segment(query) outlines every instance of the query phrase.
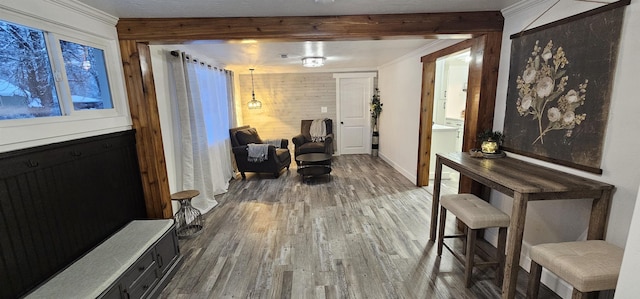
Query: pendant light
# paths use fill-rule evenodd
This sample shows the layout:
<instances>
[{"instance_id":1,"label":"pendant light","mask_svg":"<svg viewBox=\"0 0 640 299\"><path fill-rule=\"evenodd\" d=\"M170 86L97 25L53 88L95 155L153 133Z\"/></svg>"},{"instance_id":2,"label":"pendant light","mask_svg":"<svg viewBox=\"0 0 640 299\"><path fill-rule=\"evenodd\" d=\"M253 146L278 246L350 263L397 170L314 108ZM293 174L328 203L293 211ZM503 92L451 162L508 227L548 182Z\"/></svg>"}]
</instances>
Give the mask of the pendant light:
<instances>
[{"instance_id":1,"label":"pendant light","mask_svg":"<svg viewBox=\"0 0 640 299\"><path fill-rule=\"evenodd\" d=\"M252 87L252 100L248 102L248 108L251 109L261 109L262 105L261 101L256 100L255 95L254 86L253 73L254 69L249 69L251 73Z\"/></svg>"}]
</instances>

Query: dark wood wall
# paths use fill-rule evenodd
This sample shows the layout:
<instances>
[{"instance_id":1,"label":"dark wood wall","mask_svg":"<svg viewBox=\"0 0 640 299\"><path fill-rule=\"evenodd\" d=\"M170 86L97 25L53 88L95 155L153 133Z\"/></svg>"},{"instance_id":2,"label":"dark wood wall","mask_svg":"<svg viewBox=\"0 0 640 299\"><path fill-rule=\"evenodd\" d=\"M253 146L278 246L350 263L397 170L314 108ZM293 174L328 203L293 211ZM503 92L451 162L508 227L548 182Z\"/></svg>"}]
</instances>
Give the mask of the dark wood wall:
<instances>
[{"instance_id":1,"label":"dark wood wall","mask_svg":"<svg viewBox=\"0 0 640 299\"><path fill-rule=\"evenodd\" d=\"M146 217L140 173L136 152L134 130L75 140L0 154L0 298L14 298L24 294L87 252L133 219L141 219Z\"/></svg>"}]
</instances>

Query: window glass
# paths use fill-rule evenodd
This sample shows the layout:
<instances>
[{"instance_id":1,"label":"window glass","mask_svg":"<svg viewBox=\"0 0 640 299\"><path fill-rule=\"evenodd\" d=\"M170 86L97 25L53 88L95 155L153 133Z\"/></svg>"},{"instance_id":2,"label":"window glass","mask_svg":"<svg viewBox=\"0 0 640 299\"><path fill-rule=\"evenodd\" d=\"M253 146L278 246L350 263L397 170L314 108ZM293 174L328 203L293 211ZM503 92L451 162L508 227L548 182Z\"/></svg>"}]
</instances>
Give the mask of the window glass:
<instances>
[{"instance_id":1,"label":"window glass","mask_svg":"<svg viewBox=\"0 0 640 299\"><path fill-rule=\"evenodd\" d=\"M60 116L61 112L54 79L52 71L44 32L8 22L0 21L0 69L0 119L15 119L54 116Z\"/></svg>"},{"instance_id":2,"label":"window glass","mask_svg":"<svg viewBox=\"0 0 640 299\"><path fill-rule=\"evenodd\" d=\"M75 110L104 109L109 109L113 108L108 81L104 55L103 50L89 46L62 40L60 42L66 73L74 109Z\"/></svg>"}]
</instances>

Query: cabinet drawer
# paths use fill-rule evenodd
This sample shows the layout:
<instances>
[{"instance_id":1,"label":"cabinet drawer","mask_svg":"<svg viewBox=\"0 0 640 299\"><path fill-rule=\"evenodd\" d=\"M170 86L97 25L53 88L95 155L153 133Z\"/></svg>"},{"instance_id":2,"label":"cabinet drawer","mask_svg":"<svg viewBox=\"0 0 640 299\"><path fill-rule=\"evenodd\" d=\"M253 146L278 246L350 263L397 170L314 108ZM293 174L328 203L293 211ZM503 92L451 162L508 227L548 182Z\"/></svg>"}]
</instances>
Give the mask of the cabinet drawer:
<instances>
[{"instance_id":1,"label":"cabinet drawer","mask_svg":"<svg viewBox=\"0 0 640 299\"><path fill-rule=\"evenodd\" d=\"M103 299L118 299L122 298L121 296L120 289L119 285L114 285L104 293L99 296L98 298Z\"/></svg>"},{"instance_id":2,"label":"cabinet drawer","mask_svg":"<svg viewBox=\"0 0 640 299\"><path fill-rule=\"evenodd\" d=\"M156 273L155 269L147 269L139 278L132 287L128 288L123 291L125 294L125 298L137 299L138 298L143 298L149 295L149 293L153 288L157 280Z\"/></svg>"},{"instance_id":3,"label":"cabinet drawer","mask_svg":"<svg viewBox=\"0 0 640 299\"><path fill-rule=\"evenodd\" d=\"M175 235L175 230L171 230L160 240L156 246L156 262L158 266L160 272L159 276L162 276L173 262L175 258L179 255L178 243L176 233Z\"/></svg>"},{"instance_id":4,"label":"cabinet drawer","mask_svg":"<svg viewBox=\"0 0 640 299\"><path fill-rule=\"evenodd\" d=\"M122 287L128 289L135 284L141 279L142 274L149 269L153 270L156 266L155 262L153 258L153 250L147 252L138 260L134 264L126 273L123 277L122 282Z\"/></svg>"}]
</instances>

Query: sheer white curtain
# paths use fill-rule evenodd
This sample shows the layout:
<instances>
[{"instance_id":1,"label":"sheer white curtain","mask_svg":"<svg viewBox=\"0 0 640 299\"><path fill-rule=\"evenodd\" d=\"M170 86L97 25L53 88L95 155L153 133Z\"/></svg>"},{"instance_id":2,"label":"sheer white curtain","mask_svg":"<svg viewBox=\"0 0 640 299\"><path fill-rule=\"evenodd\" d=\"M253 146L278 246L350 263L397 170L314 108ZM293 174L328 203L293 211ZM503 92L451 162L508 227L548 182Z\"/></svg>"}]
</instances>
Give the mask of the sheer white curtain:
<instances>
[{"instance_id":1,"label":"sheer white curtain","mask_svg":"<svg viewBox=\"0 0 640 299\"><path fill-rule=\"evenodd\" d=\"M181 149L177 153L176 161L180 161L182 173L182 190L193 189L200 191L200 195L192 200L192 205L204 214L218 204L213 196L227 192L229 181L233 174L230 155L230 145L228 139L229 119L229 102L232 98L233 89L228 89L228 79L233 74L228 71L216 69L191 58L182 52L180 57L174 57L169 54L175 86L175 93L171 101L177 102L178 114L177 126L175 132L178 136L174 139L181 143Z\"/></svg>"}]
</instances>

